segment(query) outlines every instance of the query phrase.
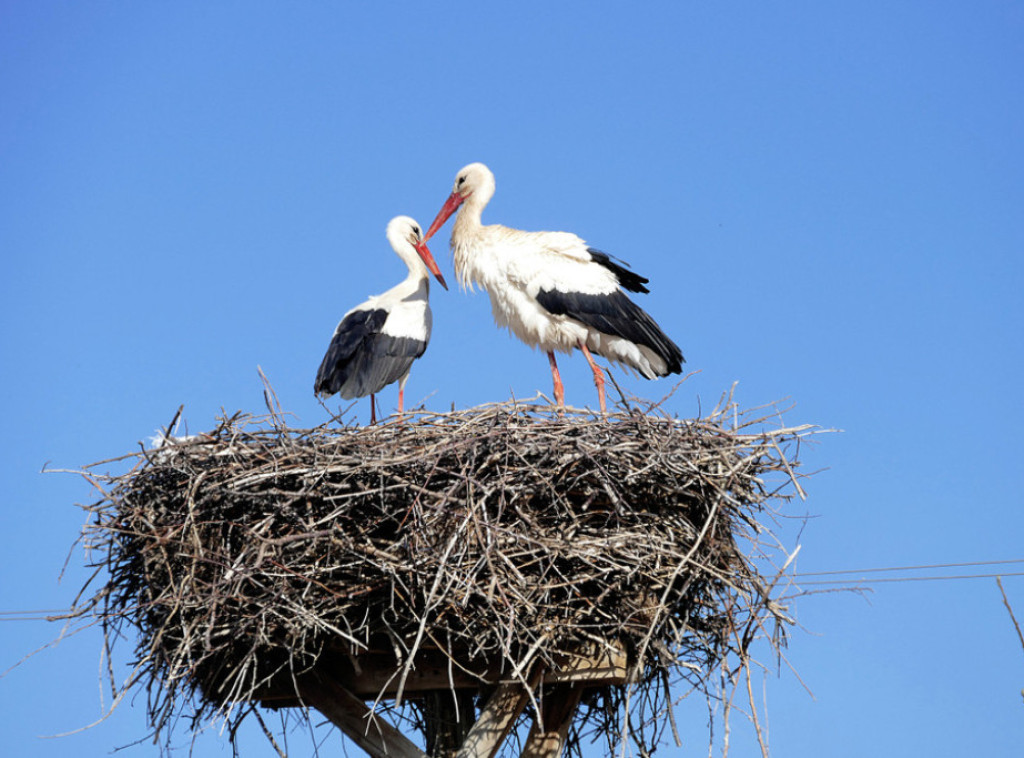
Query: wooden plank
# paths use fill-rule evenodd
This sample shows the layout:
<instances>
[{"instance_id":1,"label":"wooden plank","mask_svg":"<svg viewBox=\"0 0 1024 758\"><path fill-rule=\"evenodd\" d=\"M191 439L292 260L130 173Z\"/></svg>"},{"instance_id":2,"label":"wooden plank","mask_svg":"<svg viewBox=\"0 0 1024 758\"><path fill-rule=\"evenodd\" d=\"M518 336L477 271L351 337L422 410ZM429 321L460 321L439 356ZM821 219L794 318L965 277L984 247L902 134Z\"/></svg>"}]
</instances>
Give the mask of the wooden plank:
<instances>
[{"instance_id":1,"label":"wooden plank","mask_svg":"<svg viewBox=\"0 0 1024 758\"><path fill-rule=\"evenodd\" d=\"M484 662L465 662L461 667L453 664L445 653L441 651L422 650L417 654L414 666L408 673L403 690L407 693L441 690L477 690L482 686L496 683L501 676ZM400 677L395 676L395 671L401 666L392 655L363 655L356 658L359 667L349 667L341 679L346 687L356 694L375 698L383 692L385 697L394 697Z\"/></svg>"},{"instance_id":2,"label":"wooden plank","mask_svg":"<svg viewBox=\"0 0 1024 758\"><path fill-rule=\"evenodd\" d=\"M611 649L596 646L583 650L575 654L567 654L557 660L557 664L547 674L544 679L545 684L566 683L584 683L588 686L595 686L627 683L630 677L627 654L620 644Z\"/></svg>"},{"instance_id":3,"label":"wooden plank","mask_svg":"<svg viewBox=\"0 0 1024 758\"><path fill-rule=\"evenodd\" d=\"M335 682L312 676L299 681L300 694L305 704L318 710L354 742L374 758L428 758L421 750L395 727L375 713L360 698Z\"/></svg>"},{"instance_id":4,"label":"wooden plank","mask_svg":"<svg viewBox=\"0 0 1024 758\"><path fill-rule=\"evenodd\" d=\"M417 657L415 666L408 674L404 690L411 694L435 691L477 691L500 683L505 675L498 666L490 666L480 662L464 665L471 673L451 664L446 654L436 650L423 650ZM624 649L618 645L611 649L594 645L559 657L553 667L544 673L543 684L584 683L588 688L627 683L631 679L628 657ZM394 655L371 653L354 658L358 665L354 666L349 656L333 656L324 660L318 669L325 677L333 679L354 695L367 699L394 697L398 680ZM292 676L286 673L254 694L254 698L269 707L292 707L298 705Z\"/></svg>"},{"instance_id":5,"label":"wooden plank","mask_svg":"<svg viewBox=\"0 0 1024 758\"><path fill-rule=\"evenodd\" d=\"M541 705L541 719L535 720L519 758L558 758L563 751L568 733L585 687L582 683L556 685L543 692L543 701Z\"/></svg>"},{"instance_id":6,"label":"wooden plank","mask_svg":"<svg viewBox=\"0 0 1024 758\"><path fill-rule=\"evenodd\" d=\"M530 693L540 680L542 674L539 670L526 687L522 681L509 681L501 683L489 698L478 719L470 731L457 755L457 758L493 758L513 727L517 719L529 701Z\"/></svg>"},{"instance_id":7,"label":"wooden plank","mask_svg":"<svg viewBox=\"0 0 1024 758\"><path fill-rule=\"evenodd\" d=\"M460 666L453 665L447 654L441 651L423 650L417 655L415 667L409 671L405 684L405 691L410 693L435 690L464 689L476 690L483 686L498 684L507 674L497 666L479 662L460 662ZM585 648L576 653L559 656L544 677L544 683L584 682L591 686L622 684L629 681L630 675L627 652L618 644L611 649L594 645ZM344 685L354 693L365 697L394 696L398 679L394 674L396 664L393 657L382 655L364 655L358 657L359 671L352 669L342 680Z\"/></svg>"},{"instance_id":8,"label":"wooden plank","mask_svg":"<svg viewBox=\"0 0 1024 758\"><path fill-rule=\"evenodd\" d=\"M411 693L441 690L477 690L500 683L507 674L499 666L477 661L453 664L443 651L423 650L417 655L415 665L409 672L405 684L405 691ZM354 658L340 655L324 659L318 670L325 672L354 694L367 698L395 696L398 680L395 674L397 665L394 656L382 653L367 653ZM618 646L612 649L589 646L577 653L560 656L544 677L544 684L584 682L589 686L615 685L629 681L630 674L625 650ZM277 681L256 692L254 698L271 704L275 700L293 700L295 696L292 677L285 672Z\"/></svg>"}]
</instances>

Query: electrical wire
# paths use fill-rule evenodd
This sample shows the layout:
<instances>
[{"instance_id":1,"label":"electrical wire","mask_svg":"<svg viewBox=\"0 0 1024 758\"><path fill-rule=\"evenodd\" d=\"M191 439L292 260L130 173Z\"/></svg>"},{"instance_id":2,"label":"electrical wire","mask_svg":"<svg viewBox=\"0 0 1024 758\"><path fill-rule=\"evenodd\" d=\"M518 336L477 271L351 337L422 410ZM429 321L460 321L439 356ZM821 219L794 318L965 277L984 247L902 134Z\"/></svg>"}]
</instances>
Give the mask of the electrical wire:
<instances>
[{"instance_id":1,"label":"electrical wire","mask_svg":"<svg viewBox=\"0 0 1024 758\"><path fill-rule=\"evenodd\" d=\"M1006 566L1024 564L1024 559L1008 559L1004 560L980 561L881 567L871 567L847 570L835 570L812 572L796 572L791 576L799 586L861 586L885 583L979 579L1024 575L1024 571L959 574L937 573L921 576L864 577L865 574L889 573L900 574L910 572L925 571L934 572L938 570L954 568ZM821 578L805 579L809 577L836 577L827 579Z\"/></svg>"},{"instance_id":2,"label":"electrical wire","mask_svg":"<svg viewBox=\"0 0 1024 758\"><path fill-rule=\"evenodd\" d=\"M1024 576L1024 572L1011 572L1007 573L997 573L925 576L895 577L884 577L868 579L843 579L803 581L797 580L798 586L859 586L885 583L960 580L974 579L999 578L1017 576Z\"/></svg>"},{"instance_id":3,"label":"electrical wire","mask_svg":"<svg viewBox=\"0 0 1024 758\"><path fill-rule=\"evenodd\" d=\"M976 566L988 566L1024 563L1024 559L1010 559L1006 560L967 562L935 564L909 566L868 568L849 570L838 570L814 572L798 572L793 575L797 577L835 575L877 572L897 572L919 570Z\"/></svg>"},{"instance_id":4,"label":"electrical wire","mask_svg":"<svg viewBox=\"0 0 1024 758\"><path fill-rule=\"evenodd\" d=\"M54 617L63 617L72 613L70 609L44 609L40 610L8 611L0 611L0 621L39 621L54 620Z\"/></svg>"}]
</instances>

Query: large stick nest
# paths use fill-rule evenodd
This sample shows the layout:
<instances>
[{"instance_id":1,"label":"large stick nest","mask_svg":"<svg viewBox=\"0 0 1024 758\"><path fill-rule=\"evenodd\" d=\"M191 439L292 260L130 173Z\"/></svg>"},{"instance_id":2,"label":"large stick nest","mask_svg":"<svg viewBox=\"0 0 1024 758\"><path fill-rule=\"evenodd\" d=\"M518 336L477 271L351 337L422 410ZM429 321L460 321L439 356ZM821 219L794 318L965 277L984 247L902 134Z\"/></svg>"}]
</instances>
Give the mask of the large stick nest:
<instances>
[{"instance_id":1,"label":"large stick nest","mask_svg":"<svg viewBox=\"0 0 1024 758\"><path fill-rule=\"evenodd\" d=\"M196 718L219 713L239 720L252 711L236 704L297 705L295 682L312 669L350 675L375 654L393 662L376 707L388 710L416 695L404 688L426 653L446 655L452 680L478 677L484 694L496 671L505 679L564 662L564 655L605 648L626 651L632 673L628 682L591 691L585 696L569 741L597 729L613 744L626 733L645 750L653 749L669 722L670 682L714 696L715 684L748 664L752 639L767 636L777 645L788 619L775 590L776 573L785 557L767 529L784 502L799 492L796 453L809 427L782 428L773 417L737 414L731 402L700 419L681 420L626 408L604 419L573 410L559 416L548 407L511 402L448 413L419 413L373 427L326 425L312 429L288 429L281 416L224 418L213 431L133 454L131 471L119 475L87 473L106 494L90 511L85 541L107 581L79 611L103 622L109 640L137 637L134 673L126 687L148 690L150 721L158 733L188 706Z\"/></svg>"}]
</instances>

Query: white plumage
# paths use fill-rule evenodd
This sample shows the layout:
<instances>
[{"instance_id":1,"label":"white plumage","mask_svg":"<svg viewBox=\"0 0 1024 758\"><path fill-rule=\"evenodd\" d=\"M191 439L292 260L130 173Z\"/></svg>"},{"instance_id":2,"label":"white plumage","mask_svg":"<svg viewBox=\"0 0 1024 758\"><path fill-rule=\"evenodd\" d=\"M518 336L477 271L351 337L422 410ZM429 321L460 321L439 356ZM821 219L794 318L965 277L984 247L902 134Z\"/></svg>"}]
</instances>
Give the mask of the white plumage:
<instances>
[{"instance_id":1,"label":"white plumage","mask_svg":"<svg viewBox=\"0 0 1024 758\"><path fill-rule=\"evenodd\" d=\"M337 393L345 400L371 395L371 424L376 422L375 394L394 381L399 383L398 412L404 412L404 388L412 364L426 349L431 333L432 317L429 305L429 276L432 272L444 288L448 288L425 242L419 225L409 216L397 216L387 226L387 237L392 247L408 267L408 275L402 282L382 294L374 296L347 312L340 321L318 371L314 386L315 393L324 397Z\"/></svg>"},{"instance_id":2,"label":"white plumage","mask_svg":"<svg viewBox=\"0 0 1024 758\"><path fill-rule=\"evenodd\" d=\"M481 214L495 191L494 175L483 163L472 163L458 172L453 190L425 236L427 240L458 210L451 237L457 278L464 287L480 286L489 294L495 323L508 329L526 344L543 349L549 356L558 404L565 402L554 353L581 349L593 369L602 411L605 407L603 374L591 357L592 352L636 371L648 379L681 372L682 353L649 316L628 298L623 290L646 292L647 281L610 256L590 247L577 235L565 232L526 232L499 225L482 225Z\"/></svg>"}]
</instances>

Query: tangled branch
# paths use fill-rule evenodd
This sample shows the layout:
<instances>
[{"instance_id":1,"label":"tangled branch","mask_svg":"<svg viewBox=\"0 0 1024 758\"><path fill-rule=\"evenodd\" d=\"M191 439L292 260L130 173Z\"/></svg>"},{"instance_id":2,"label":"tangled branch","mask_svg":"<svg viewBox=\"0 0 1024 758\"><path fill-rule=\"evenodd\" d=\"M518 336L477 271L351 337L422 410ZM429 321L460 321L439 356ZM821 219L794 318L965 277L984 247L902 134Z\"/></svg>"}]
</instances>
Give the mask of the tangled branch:
<instances>
[{"instance_id":1,"label":"tangled branch","mask_svg":"<svg viewBox=\"0 0 1024 758\"><path fill-rule=\"evenodd\" d=\"M749 665L751 644L760 637L782 646L790 620L775 581L785 554L771 536L770 522L786 502L799 493L797 452L810 427L783 427L775 414L741 413L728 401L703 418L679 420L654 411L620 410L601 420L582 412L553 413L549 406L509 402L447 413L420 413L374 427L326 425L310 429L289 429L278 414L262 418L235 414L207 433L128 455L129 471L115 475L86 471L104 496L90 507L84 539L103 584L76 608L78 618L101 621L109 644L134 639L134 675L124 687L146 689L150 724L160 734L188 711L195 722L223 715L233 728L260 706L300 706L299 683L309 674L328 675L388 714L423 728L422 693L429 688L469 689L481 698L496 682L562 668L582 651L624 655L629 672L614 684L586 690L570 731L570 750L600 734L612 750L625 738L649 753L672 724L671 703L681 684L714 698L723 670L736 683Z\"/></svg>"}]
</instances>

